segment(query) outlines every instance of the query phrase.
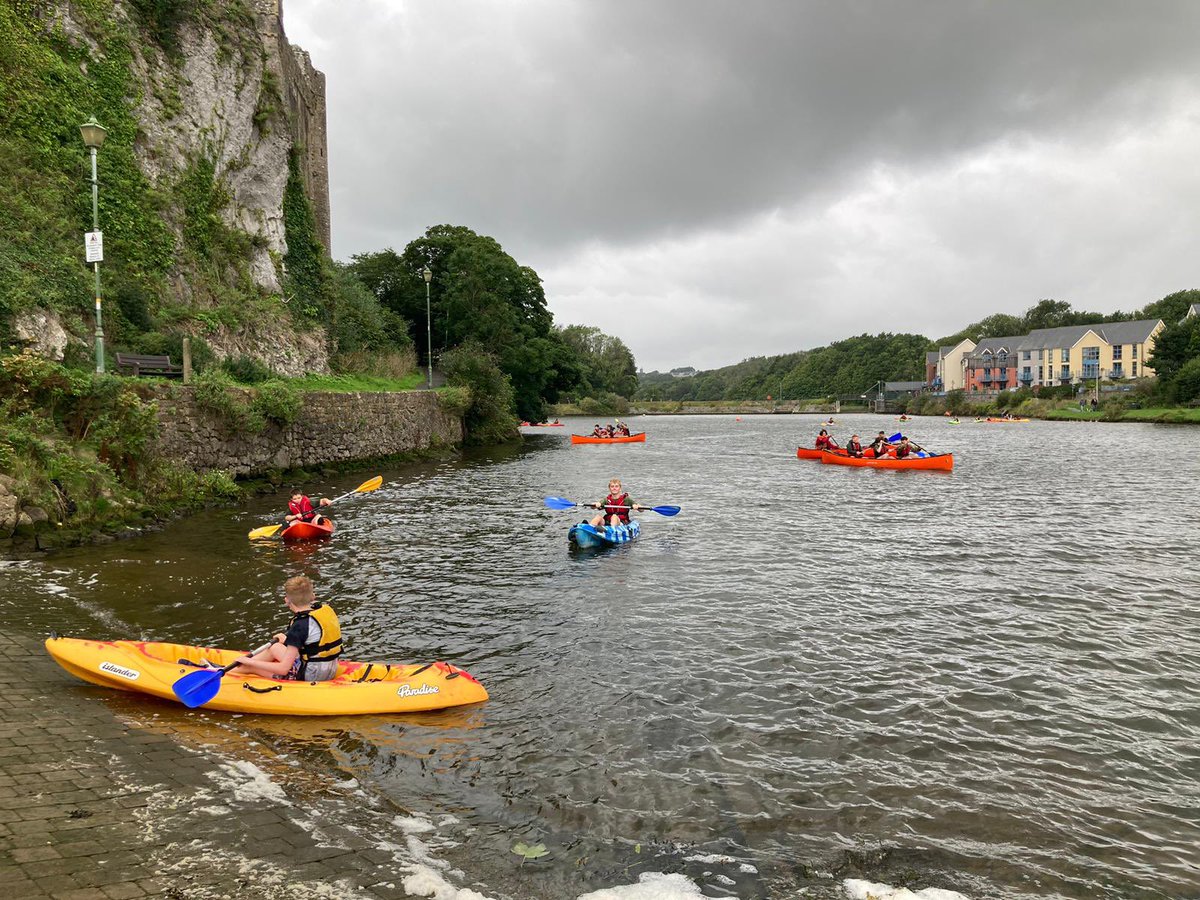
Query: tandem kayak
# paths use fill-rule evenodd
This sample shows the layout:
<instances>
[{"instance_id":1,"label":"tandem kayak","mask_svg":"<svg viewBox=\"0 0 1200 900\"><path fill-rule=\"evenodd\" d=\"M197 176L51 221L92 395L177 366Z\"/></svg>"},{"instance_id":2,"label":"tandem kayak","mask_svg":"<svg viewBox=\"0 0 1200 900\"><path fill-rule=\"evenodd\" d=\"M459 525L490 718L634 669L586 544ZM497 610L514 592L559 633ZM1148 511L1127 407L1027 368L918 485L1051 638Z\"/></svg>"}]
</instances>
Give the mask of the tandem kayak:
<instances>
[{"instance_id":1,"label":"tandem kayak","mask_svg":"<svg viewBox=\"0 0 1200 900\"><path fill-rule=\"evenodd\" d=\"M883 469L903 469L951 471L953 467L953 455L948 453L934 456L922 456L914 455L900 459L888 456L880 458L866 457L851 457L823 451L821 457L821 463L826 464Z\"/></svg>"},{"instance_id":2,"label":"tandem kayak","mask_svg":"<svg viewBox=\"0 0 1200 900\"><path fill-rule=\"evenodd\" d=\"M991 423L1027 423L1031 420L1028 418L1010 418L988 417L984 421Z\"/></svg>"},{"instance_id":3,"label":"tandem kayak","mask_svg":"<svg viewBox=\"0 0 1200 900\"><path fill-rule=\"evenodd\" d=\"M645 442L646 438L645 432L639 432L627 436L609 437L601 438L588 435L583 435L571 434L571 442L574 444L605 444L626 443Z\"/></svg>"},{"instance_id":4,"label":"tandem kayak","mask_svg":"<svg viewBox=\"0 0 1200 900\"><path fill-rule=\"evenodd\" d=\"M298 521L291 524L280 533L280 538L285 541L301 541L321 539L330 537L334 530L334 522L322 516L318 516L311 522Z\"/></svg>"},{"instance_id":5,"label":"tandem kayak","mask_svg":"<svg viewBox=\"0 0 1200 900\"><path fill-rule=\"evenodd\" d=\"M568 533L568 543L583 548L614 546L632 541L640 535L640 525L637 520L631 520L629 524L616 526L608 525L596 527L586 523L577 524L571 527Z\"/></svg>"},{"instance_id":6,"label":"tandem kayak","mask_svg":"<svg viewBox=\"0 0 1200 900\"><path fill-rule=\"evenodd\" d=\"M487 690L467 672L443 661L424 665L339 661L338 676L325 682L303 682L280 680L232 670L221 678L219 692L203 707L231 712L297 716L379 714L427 711L487 701ZM87 682L121 690L140 692L175 701L172 685L207 660L224 667L245 652L177 644L134 641L104 641L51 637L44 644L51 655L67 672Z\"/></svg>"}]
</instances>

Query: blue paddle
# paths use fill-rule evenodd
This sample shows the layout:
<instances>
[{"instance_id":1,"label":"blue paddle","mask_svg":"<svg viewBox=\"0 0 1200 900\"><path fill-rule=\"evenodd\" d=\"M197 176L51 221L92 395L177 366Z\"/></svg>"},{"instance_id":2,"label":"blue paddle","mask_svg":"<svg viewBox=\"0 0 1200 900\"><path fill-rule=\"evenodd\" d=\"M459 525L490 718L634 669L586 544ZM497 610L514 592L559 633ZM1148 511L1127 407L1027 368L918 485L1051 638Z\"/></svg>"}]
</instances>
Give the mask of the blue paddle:
<instances>
[{"instance_id":1,"label":"blue paddle","mask_svg":"<svg viewBox=\"0 0 1200 900\"><path fill-rule=\"evenodd\" d=\"M564 510L583 505L561 497L555 497L552 496L544 498L544 504L551 509L560 510ZM681 511L681 507L672 505L661 505L650 507L632 507L635 509L640 509L653 511L661 515L670 517L676 515Z\"/></svg>"},{"instance_id":2,"label":"blue paddle","mask_svg":"<svg viewBox=\"0 0 1200 900\"><path fill-rule=\"evenodd\" d=\"M240 664L236 661L220 669L202 669L185 675L173 683L172 689L178 699L189 708L196 708L209 702L219 691L221 677ZM266 651L274 641L270 641L253 651L249 656L255 656Z\"/></svg>"}]
</instances>

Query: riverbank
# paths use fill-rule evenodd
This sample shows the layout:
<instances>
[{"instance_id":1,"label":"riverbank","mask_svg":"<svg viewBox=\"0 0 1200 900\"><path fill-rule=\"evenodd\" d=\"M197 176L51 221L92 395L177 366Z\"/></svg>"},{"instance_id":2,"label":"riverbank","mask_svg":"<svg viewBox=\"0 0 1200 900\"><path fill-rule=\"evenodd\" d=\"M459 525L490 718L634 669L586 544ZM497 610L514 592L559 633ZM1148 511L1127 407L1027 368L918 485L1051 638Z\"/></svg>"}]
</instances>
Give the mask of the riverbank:
<instances>
[{"instance_id":1,"label":"riverbank","mask_svg":"<svg viewBox=\"0 0 1200 900\"><path fill-rule=\"evenodd\" d=\"M236 503L261 489L273 490L288 480L300 482L311 467L331 472L444 455L458 449L464 439L461 387L441 391L301 392L285 381L267 382L254 388L233 386L226 378L202 378L188 386L75 371L27 352L0 358L0 549L24 553L134 536L185 514L216 505Z\"/></svg>"}]
</instances>

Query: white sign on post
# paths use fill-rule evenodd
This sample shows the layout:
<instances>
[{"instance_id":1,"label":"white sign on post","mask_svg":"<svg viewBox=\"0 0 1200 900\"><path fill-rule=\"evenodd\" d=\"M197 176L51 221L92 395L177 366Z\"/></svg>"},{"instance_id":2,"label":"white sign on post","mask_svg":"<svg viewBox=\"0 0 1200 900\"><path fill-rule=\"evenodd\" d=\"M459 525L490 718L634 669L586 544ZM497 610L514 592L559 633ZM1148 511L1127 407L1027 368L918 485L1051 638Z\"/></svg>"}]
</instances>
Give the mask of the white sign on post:
<instances>
[{"instance_id":1,"label":"white sign on post","mask_svg":"<svg viewBox=\"0 0 1200 900\"><path fill-rule=\"evenodd\" d=\"M86 262L91 263L103 261L103 235L101 231L93 231L85 234L85 252Z\"/></svg>"}]
</instances>

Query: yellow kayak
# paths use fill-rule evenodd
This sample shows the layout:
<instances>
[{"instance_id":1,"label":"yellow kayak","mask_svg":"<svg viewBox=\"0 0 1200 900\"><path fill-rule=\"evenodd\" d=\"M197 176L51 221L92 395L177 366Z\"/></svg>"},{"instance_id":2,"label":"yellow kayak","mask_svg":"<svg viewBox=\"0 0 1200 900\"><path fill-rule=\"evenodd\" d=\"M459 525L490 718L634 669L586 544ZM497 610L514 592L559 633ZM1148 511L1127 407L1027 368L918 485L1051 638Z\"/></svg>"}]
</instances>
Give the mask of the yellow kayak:
<instances>
[{"instance_id":1,"label":"yellow kayak","mask_svg":"<svg viewBox=\"0 0 1200 900\"><path fill-rule=\"evenodd\" d=\"M443 661L424 665L340 661L336 678L322 682L286 681L232 670L221 678L219 691L203 707L241 713L284 715L341 715L401 713L426 711L487 701L487 690L467 672ZM204 648L180 644L132 641L105 641L52 637L44 642L49 653L66 671L90 683L122 690L140 692L176 701L171 685L208 662L225 667L246 651Z\"/></svg>"}]
</instances>

